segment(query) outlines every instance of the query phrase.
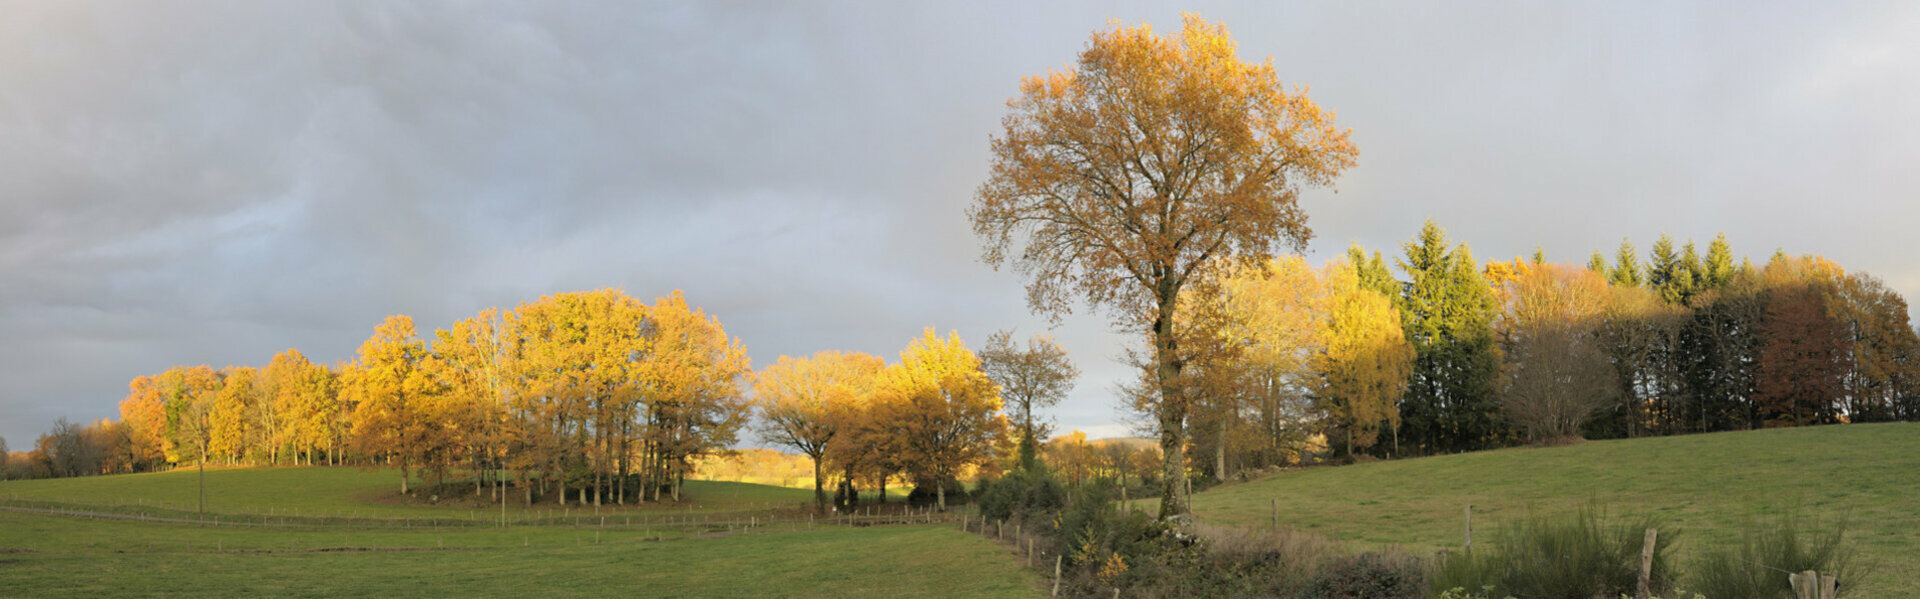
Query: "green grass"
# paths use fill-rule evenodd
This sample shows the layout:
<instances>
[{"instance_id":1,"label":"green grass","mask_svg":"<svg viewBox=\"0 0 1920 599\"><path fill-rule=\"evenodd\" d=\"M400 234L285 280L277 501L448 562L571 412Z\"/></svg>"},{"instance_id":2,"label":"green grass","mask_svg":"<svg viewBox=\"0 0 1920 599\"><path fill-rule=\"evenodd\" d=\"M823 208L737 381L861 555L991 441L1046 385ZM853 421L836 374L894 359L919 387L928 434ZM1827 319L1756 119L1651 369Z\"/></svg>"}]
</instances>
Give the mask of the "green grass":
<instances>
[{"instance_id":1,"label":"green grass","mask_svg":"<svg viewBox=\"0 0 1920 599\"><path fill-rule=\"evenodd\" d=\"M1920 511L1920 423L1812 427L1615 441L1590 441L1567 447L1513 449L1302 470L1195 494L1194 511L1201 520L1248 527L1267 527L1273 498L1279 500L1281 524L1367 545L1396 545L1420 552L1461 546L1464 506L1473 504L1477 543L1484 543L1496 526L1532 513L1559 513L1596 505L1614 516L1658 516L1678 531L1682 581L1691 555L1707 545L1735 542L1746 520L1794 511L1815 519L1848 518L1852 524L1851 538L1870 567L1852 597L1920 597Z\"/></svg>"},{"instance_id":2,"label":"green grass","mask_svg":"<svg viewBox=\"0 0 1920 599\"><path fill-rule=\"evenodd\" d=\"M280 530L84 519L0 511L0 571L6 580L0 596L47 597L146 596L375 596L388 597L435 596L864 597L1034 597L1040 580L990 541L943 526L823 527L819 530L721 535L709 538L670 536L662 541L639 530L596 531L561 527L515 527L503 529L383 530ZM353 551L322 551L345 546Z\"/></svg>"},{"instance_id":3,"label":"green grass","mask_svg":"<svg viewBox=\"0 0 1920 599\"><path fill-rule=\"evenodd\" d=\"M210 513L391 518L462 518L487 519L498 516L498 504L471 498L472 487L455 488L456 494L431 505L418 496L403 501L398 494L398 475L393 469L364 469L349 467L218 468L206 472L207 509ZM185 469L167 472L0 482L0 501L25 500L78 506L155 507L177 512L196 510L200 483L196 470ZM811 491L745 483L702 481L687 481L680 503L619 506L603 505L598 513L741 512L798 506L812 497ZM527 509L518 503L524 496L511 490L507 507L511 517L520 517L525 509L542 515L579 514L582 509L576 503L570 512L549 501Z\"/></svg>"}]
</instances>

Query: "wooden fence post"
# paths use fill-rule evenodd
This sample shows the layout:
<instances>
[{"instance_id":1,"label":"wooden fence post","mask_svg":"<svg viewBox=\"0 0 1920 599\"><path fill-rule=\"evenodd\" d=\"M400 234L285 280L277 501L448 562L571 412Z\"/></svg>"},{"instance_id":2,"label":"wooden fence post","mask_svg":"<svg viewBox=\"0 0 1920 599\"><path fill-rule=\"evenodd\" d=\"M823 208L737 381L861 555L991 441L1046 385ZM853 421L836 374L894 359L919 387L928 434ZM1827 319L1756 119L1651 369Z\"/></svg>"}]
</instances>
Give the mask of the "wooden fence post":
<instances>
[{"instance_id":1,"label":"wooden fence post","mask_svg":"<svg viewBox=\"0 0 1920 599\"><path fill-rule=\"evenodd\" d=\"M1278 497L1271 498L1271 521L1272 527L1275 532L1279 532L1279 518Z\"/></svg>"},{"instance_id":2,"label":"wooden fence post","mask_svg":"<svg viewBox=\"0 0 1920 599\"><path fill-rule=\"evenodd\" d=\"M1465 508L1465 538L1462 550L1470 555L1472 542L1471 531L1472 533L1471 522L1472 507L1469 503Z\"/></svg>"},{"instance_id":3,"label":"wooden fence post","mask_svg":"<svg viewBox=\"0 0 1920 599\"><path fill-rule=\"evenodd\" d=\"M1636 588L1636 599L1650 599L1650 569L1657 538L1657 529L1650 528L1646 529L1640 563Z\"/></svg>"},{"instance_id":4,"label":"wooden fence post","mask_svg":"<svg viewBox=\"0 0 1920 599\"><path fill-rule=\"evenodd\" d=\"M1052 590L1052 596L1057 597L1059 593L1064 555L1060 555L1056 557L1056 566L1054 572L1054 582Z\"/></svg>"}]
</instances>

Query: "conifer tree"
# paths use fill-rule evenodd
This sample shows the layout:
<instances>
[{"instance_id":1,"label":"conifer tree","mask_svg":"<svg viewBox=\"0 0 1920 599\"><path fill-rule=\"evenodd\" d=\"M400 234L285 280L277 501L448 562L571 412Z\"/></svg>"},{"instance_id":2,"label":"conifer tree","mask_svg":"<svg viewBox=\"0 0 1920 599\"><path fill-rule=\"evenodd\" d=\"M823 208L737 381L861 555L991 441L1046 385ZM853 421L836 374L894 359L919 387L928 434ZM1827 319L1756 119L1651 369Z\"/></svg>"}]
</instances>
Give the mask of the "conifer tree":
<instances>
[{"instance_id":1,"label":"conifer tree","mask_svg":"<svg viewBox=\"0 0 1920 599\"><path fill-rule=\"evenodd\" d=\"M1638 260L1637 251L1628 239L1623 240L1616 253L1614 266L1609 272L1609 281L1612 285L1622 287L1640 287L1644 280L1642 276L1642 268Z\"/></svg>"},{"instance_id":2,"label":"conifer tree","mask_svg":"<svg viewBox=\"0 0 1920 599\"><path fill-rule=\"evenodd\" d=\"M1490 325L1495 311L1493 293L1465 244L1449 251L1445 232L1429 220L1415 238L1403 245L1405 254L1398 265L1408 277L1401 307L1405 337L1416 349L1415 366L1401 410L1405 440L1414 452L1428 453L1481 448L1496 442L1504 435L1494 390L1498 367Z\"/></svg>"},{"instance_id":3,"label":"conifer tree","mask_svg":"<svg viewBox=\"0 0 1920 599\"><path fill-rule=\"evenodd\" d=\"M1700 281L1703 289L1717 289L1725 287L1735 274L1736 270L1732 254L1724 233L1719 233L1710 244L1700 274Z\"/></svg>"}]
</instances>

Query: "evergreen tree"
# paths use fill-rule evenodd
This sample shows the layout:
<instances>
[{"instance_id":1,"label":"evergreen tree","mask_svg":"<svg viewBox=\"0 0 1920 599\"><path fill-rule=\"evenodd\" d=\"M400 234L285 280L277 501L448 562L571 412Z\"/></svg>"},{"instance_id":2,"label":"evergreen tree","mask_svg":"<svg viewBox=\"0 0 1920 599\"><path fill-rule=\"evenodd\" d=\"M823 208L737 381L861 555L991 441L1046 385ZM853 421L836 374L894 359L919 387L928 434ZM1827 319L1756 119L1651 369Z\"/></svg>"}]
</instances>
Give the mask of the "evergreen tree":
<instances>
[{"instance_id":1,"label":"evergreen tree","mask_svg":"<svg viewBox=\"0 0 1920 599\"><path fill-rule=\"evenodd\" d=\"M1403 245L1405 254L1398 264L1409 280L1403 285L1402 318L1406 338L1416 349L1414 369L1402 407L1404 453L1432 453L1478 449L1504 442L1509 436L1500 417L1494 392L1498 366L1491 327L1495 311L1494 296L1469 249L1464 244L1449 252L1445 233L1429 220L1415 238Z\"/></svg>"},{"instance_id":2,"label":"evergreen tree","mask_svg":"<svg viewBox=\"0 0 1920 599\"><path fill-rule=\"evenodd\" d=\"M1675 251L1671 237L1663 234L1652 248L1647 269L1646 284L1668 303L1684 305L1690 298L1693 292L1693 271L1679 252Z\"/></svg>"},{"instance_id":3,"label":"evergreen tree","mask_svg":"<svg viewBox=\"0 0 1920 599\"><path fill-rule=\"evenodd\" d=\"M1642 268L1638 261L1637 252L1629 240L1624 238L1616 254L1614 267L1609 273L1609 282L1613 285L1623 287L1640 287L1643 282L1642 273Z\"/></svg>"},{"instance_id":4,"label":"evergreen tree","mask_svg":"<svg viewBox=\"0 0 1920 599\"><path fill-rule=\"evenodd\" d=\"M1725 287L1732 279L1736 271L1732 253L1724 233L1719 233L1709 245L1701 273L1701 285L1703 289L1719 289Z\"/></svg>"},{"instance_id":5,"label":"evergreen tree","mask_svg":"<svg viewBox=\"0 0 1920 599\"><path fill-rule=\"evenodd\" d=\"M1369 255L1361 245L1354 243L1349 248L1346 254L1349 262L1354 268L1359 288L1371 290L1383 295L1398 303L1402 291L1399 282L1394 280L1384 261L1380 252L1376 250Z\"/></svg>"},{"instance_id":6,"label":"evergreen tree","mask_svg":"<svg viewBox=\"0 0 1920 599\"><path fill-rule=\"evenodd\" d=\"M1603 255L1596 250L1591 256L1587 266L1588 270L1592 271L1599 274L1604 278L1610 278L1609 272L1606 261Z\"/></svg>"}]
</instances>

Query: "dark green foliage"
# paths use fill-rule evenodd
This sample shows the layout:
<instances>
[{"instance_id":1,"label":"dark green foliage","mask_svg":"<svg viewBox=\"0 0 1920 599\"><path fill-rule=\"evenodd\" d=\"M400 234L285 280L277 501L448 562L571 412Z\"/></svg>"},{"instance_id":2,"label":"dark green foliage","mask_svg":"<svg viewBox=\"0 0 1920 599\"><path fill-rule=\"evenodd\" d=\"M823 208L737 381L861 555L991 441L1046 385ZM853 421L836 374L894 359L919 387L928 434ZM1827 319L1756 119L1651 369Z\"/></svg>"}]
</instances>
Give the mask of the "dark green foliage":
<instances>
[{"instance_id":1,"label":"dark green foliage","mask_svg":"<svg viewBox=\"0 0 1920 599\"><path fill-rule=\"evenodd\" d=\"M1690 242L1685 256L1675 251L1671 237L1663 234L1651 249L1646 282L1662 299L1672 304L1687 304L1697 289L1695 276L1699 262Z\"/></svg>"},{"instance_id":2,"label":"dark green foliage","mask_svg":"<svg viewBox=\"0 0 1920 599\"><path fill-rule=\"evenodd\" d=\"M1687 587L1708 597L1748 597L1756 599L1792 598L1792 594L1787 573L1813 570L1824 575L1837 575L1840 581L1840 596L1846 596L1849 583L1857 580L1852 548L1847 542L1847 522L1804 523L1796 515L1790 514L1773 520L1753 520L1744 528L1741 541L1734 546L1714 548L1702 553L1694 565Z\"/></svg>"},{"instance_id":3,"label":"dark green foliage","mask_svg":"<svg viewBox=\"0 0 1920 599\"><path fill-rule=\"evenodd\" d=\"M1513 439L1500 411L1494 390L1499 368L1491 328L1496 309L1495 299L1470 250L1463 244L1450 250L1444 232L1430 220L1415 238L1403 245L1405 253L1398 266L1408 275L1400 304L1406 337L1416 350L1414 371L1400 409L1403 423L1397 441L1399 454L1444 453L1497 447Z\"/></svg>"},{"instance_id":4,"label":"dark green foliage","mask_svg":"<svg viewBox=\"0 0 1920 599\"><path fill-rule=\"evenodd\" d=\"M1454 588L1479 589L1492 585L1496 595L1546 599L1590 599L1597 596L1611 597L1634 592L1645 529L1660 527L1651 518L1608 524L1596 511L1584 510L1576 514L1528 519L1499 531L1492 547L1473 553L1448 555L1434 574L1434 592ZM1660 594L1672 587L1674 575L1668 561L1676 531L1663 529L1657 540L1651 567L1651 588Z\"/></svg>"},{"instance_id":5,"label":"dark green foliage","mask_svg":"<svg viewBox=\"0 0 1920 599\"><path fill-rule=\"evenodd\" d=\"M933 485L923 483L915 487L909 494L907 498L909 505L916 507L923 507L937 505L939 501L938 490ZM945 501L948 506L963 505L969 501L969 495L964 484L955 478L948 478L945 483Z\"/></svg>"},{"instance_id":6,"label":"dark green foliage","mask_svg":"<svg viewBox=\"0 0 1920 599\"><path fill-rule=\"evenodd\" d=\"M1427 588L1424 571L1418 562L1407 557L1368 552L1329 560L1309 584L1304 595L1308 599L1417 599L1423 596Z\"/></svg>"},{"instance_id":7,"label":"dark green foliage","mask_svg":"<svg viewBox=\"0 0 1920 599\"><path fill-rule=\"evenodd\" d=\"M1067 496L1065 486L1043 466L1032 469L1016 469L982 489L977 499L980 513L996 520L1006 520L1017 516L1024 519L1036 519L1036 516L1054 514L1066 506Z\"/></svg>"}]
</instances>

